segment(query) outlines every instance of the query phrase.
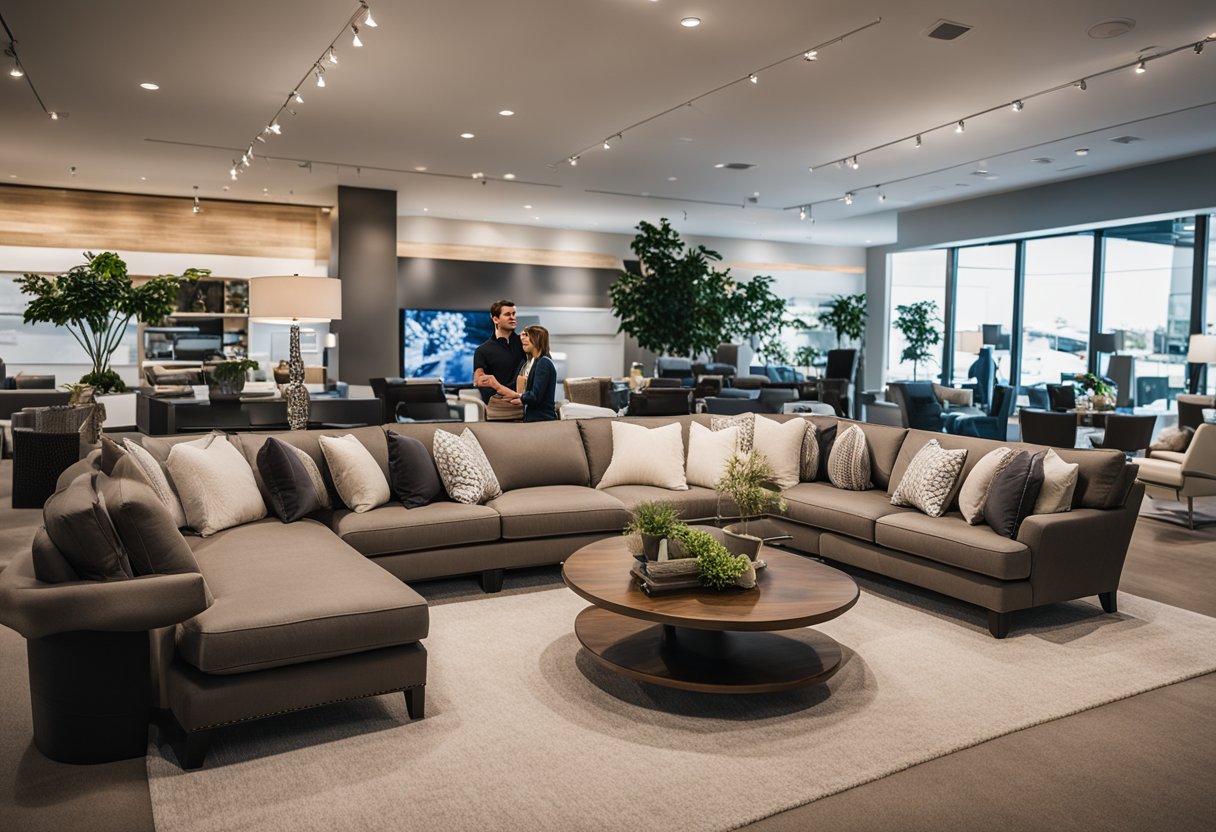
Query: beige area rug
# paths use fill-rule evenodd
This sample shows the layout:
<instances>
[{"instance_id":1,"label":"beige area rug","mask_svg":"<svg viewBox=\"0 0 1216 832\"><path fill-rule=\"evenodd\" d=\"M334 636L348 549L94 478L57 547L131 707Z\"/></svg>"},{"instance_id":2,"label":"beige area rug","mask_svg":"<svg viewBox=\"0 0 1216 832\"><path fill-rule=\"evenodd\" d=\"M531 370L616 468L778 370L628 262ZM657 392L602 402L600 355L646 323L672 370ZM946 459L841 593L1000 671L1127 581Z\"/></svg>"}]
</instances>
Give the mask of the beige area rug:
<instances>
[{"instance_id":1,"label":"beige area rug","mask_svg":"<svg viewBox=\"0 0 1216 832\"><path fill-rule=\"evenodd\" d=\"M778 696L708 696L637 684L602 669L579 647L571 622L586 603L564 588L512 596L484 597L432 607L427 719L410 724L401 696L380 697L223 730L203 771L182 773L169 750L150 750L147 762L154 815L160 832L228 830L727 830L1000 735L1216 669L1216 619L1122 594L1119 614L1109 617L1087 601L1055 606L1018 617L1009 639L991 639L977 610L883 585L877 592L864 585L861 600L848 614L818 627L846 646L846 663L827 685Z\"/></svg>"}]
</instances>

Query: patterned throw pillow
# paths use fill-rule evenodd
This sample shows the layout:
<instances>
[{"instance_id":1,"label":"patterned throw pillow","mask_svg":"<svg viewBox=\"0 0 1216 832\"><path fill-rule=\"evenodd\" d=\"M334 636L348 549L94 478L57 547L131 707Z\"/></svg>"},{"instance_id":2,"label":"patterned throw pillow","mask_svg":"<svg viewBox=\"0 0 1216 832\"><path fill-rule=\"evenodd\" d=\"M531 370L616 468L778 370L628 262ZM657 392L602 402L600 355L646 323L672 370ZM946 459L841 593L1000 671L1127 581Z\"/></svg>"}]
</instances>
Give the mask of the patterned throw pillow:
<instances>
[{"instance_id":1,"label":"patterned throw pillow","mask_svg":"<svg viewBox=\"0 0 1216 832\"><path fill-rule=\"evenodd\" d=\"M931 517L941 517L945 512L967 457L967 449L947 450L942 448L937 439L928 442L914 457L891 497L891 505L912 507Z\"/></svg>"},{"instance_id":2,"label":"patterned throw pillow","mask_svg":"<svg viewBox=\"0 0 1216 832\"><path fill-rule=\"evenodd\" d=\"M807 425L803 440L800 458L800 480L804 482L815 481L818 475L820 464L820 451L818 431L814 423L807 419Z\"/></svg>"},{"instance_id":3,"label":"patterned throw pillow","mask_svg":"<svg viewBox=\"0 0 1216 832\"><path fill-rule=\"evenodd\" d=\"M1186 451L1194 434L1194 430L1188 426L1180 428L1167 428L1161 431L1157 439L1149 446L1149 450L1162 450L1182 453Z\"/></svg>"},{"instance_id":4,"label":"patterned throw pillow","mask_svg":"<svg viewBox=\"0 0 1216 832\"><path fill-rule=\"evenodd\" d=\"M864 432L858 425L852 425L837 437L830 453L827 465L828 478L835 487L846 490L859 491L867 490L873 487L871 481L871 466L869 453Z\"/></svg>"},{"instance_id":5,"label":"patterned throw pillow","mask_svg":"<svg viewBox=\"0 0 1216 832\"><path fill-rule=\"evenodd\" d=\"M433 440L433 455L439 475L447 492L452 499L463 504L480 504L502 495L502 490L490 464L474 434L467 427L460 436L441 430L436 430Z\"/></svg>"},{"instance_id":6,"label":"patterned throw pillow","mask_svg":"<svg viewBox=\"0 0 1216 832\"><path fill-rule=\"evenodd\" d=\"M754 439L755 413L745 413L731 416L714 415L710 418L710 429L715 432L731 427L739 427L738 451L742 454L749 454L753 447Z\"/></svg>"}]
</instances>

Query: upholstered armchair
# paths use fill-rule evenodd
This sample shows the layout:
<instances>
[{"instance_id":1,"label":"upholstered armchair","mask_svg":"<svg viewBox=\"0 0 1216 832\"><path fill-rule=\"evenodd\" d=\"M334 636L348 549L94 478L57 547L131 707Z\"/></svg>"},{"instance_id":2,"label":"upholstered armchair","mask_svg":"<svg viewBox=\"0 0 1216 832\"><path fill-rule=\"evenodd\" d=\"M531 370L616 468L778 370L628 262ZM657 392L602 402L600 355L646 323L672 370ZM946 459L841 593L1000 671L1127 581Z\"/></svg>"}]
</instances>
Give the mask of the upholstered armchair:
<instances>
[{"instance_id":1,"label":"upholstered armchair","mask_svg":"<svg viewBox=\"0 0 1216 832\"><path fill-rule=\"evenodd\" d=\"M887 388L887 400L895 403L900 409L904 427L940 432L944 426L944 410L936 396L931 382L890 382Z\"/></svg>"},{"instance_id":2,"label":"upholstered armchair","mask_svg":"<svg viewBox=\"0 0 1216 832\"><path fill-rule=\"evenodd\" d=\"M1152 497L1187 502L1187 524L1190 529L1194 529L1193 501L1195 497L1216 495L1216 424L1199 424L1186 452L1161 451L1153 450L1148 458L1137 460L1138 470L1136 478L1145 485L1146 493Z\"/></svg>"}]
</instances>

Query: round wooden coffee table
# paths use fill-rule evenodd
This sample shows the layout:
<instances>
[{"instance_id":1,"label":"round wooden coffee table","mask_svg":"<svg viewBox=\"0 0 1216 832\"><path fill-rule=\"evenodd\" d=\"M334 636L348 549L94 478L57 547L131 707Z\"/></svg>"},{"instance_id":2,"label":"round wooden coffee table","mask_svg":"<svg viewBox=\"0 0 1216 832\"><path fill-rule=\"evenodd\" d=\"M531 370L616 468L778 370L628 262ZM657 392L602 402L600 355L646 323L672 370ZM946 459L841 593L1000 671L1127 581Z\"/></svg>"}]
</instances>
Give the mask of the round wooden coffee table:
<instances>
[{"instance_id":1,"label":"round wooden coffee table","mask_svg":"<svg viewBox=\"0 0 1216 832\"><path fill-rule=\"evenodd\" d=\"M836 641L808 626L840 616L857 602L860 590L850 576L815 561L764 546L759 556L769 565L757 573L757 589L717 591L695 589L652 597L643 592L629 571L634 561L621 536L590 543L571 555L563 565L563 580L573 591L593 604L577 616L574 629L581 644L605 667L638 680L688 690L719 693L762 693L786 690L827 680L839 667L842 652Z\"/></svg>"}]
</instances>

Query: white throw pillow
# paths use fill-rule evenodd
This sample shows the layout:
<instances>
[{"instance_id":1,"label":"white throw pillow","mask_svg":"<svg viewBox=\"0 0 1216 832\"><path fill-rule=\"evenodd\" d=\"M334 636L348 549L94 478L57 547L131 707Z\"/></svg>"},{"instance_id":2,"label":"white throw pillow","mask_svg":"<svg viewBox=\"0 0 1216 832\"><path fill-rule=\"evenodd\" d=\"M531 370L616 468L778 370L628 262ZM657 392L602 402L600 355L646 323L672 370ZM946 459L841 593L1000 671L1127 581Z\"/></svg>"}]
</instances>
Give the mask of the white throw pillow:
<instances>
[{"instance_id":1,"label":"white throw pillow","mask_svg":"<svg viewBox=\"0 0 1216 832\"><path fill-rule=\"evenodd\" d=\"M684 464L684 451L681 424L675 423L652 429L636 424L614 421L612 425L613 454L610 463L597 487L601 489L618 485L647 485L674 490L688 490Z\"/></svg>"},{"instance_id":2,"label":"white throw pillow","mask_svg":"<svg viewBox=\"0 0 1216 832\"><path fill-rule=\"evenodd\" d=\"M1071 510L1071 504L1079 476L1079 464L1066 462L1053 450L1049 449L1044 460L1044 481L1035 502L1032 514L1041 514L1066 512Z\"/></svg>"},{"instance_id":3,"label":"white throw pillow","mask_svg":"<svg viewBox=\"0 0 1216 832\"><path fill-rule=\"evenodd\" d=\"M940 517L945 513L968 454L966 449L949 450L942 448L938 440L932 439L916 453L891 497L891 505L913 507L932 517Z\"/></svg>"},{"instance_id":4,"label":"white throw pillow","mask_svg":"<svg viewBox=\"0 0 1216 832\"><path fill-rule=\"evenodd\" d=\"M690 425L689 441L686 470L686 482L690 484L714 489L724 474L728 462L739 450L738 446L741 430L737 425L715 430L711 430L694 421Z\"/></svg>"},{"instance_id":5,"label":"white throw pillow","mask_svg":"<svg viewBox=\"0 0 1216 832\"><path fill-rule=\"evenodd\" d=\"M166 464L176 486L188 525L204 537L224 529L261 519L267 515L267 509L256 483L252 469L243 454L223 437L218 435L205 448L189 443L175 445L170 452Z\"/></svg>"},{"instance_id":6,"label":"white throw pillow","mask_svg":"<svg viewBox=\"0 0 1216 832\"><path fill-rule=\"evenodd\" d=\"M391 496L388 480L379 464L368 449L352 434L335 437L323 435L319 437L320 447L339 496L344 504L356 513L363 513L388 502Z\"/></svg>"},{"instance_id":7,"label":"white throw pillow","mask_svg":"<svg viewBox=\"0 0 1216 832\"><path fill-rule=\"evenodd\" d=\"M753 451L764 455L773 474L772 483L779 490L785 490L798 484L799 479L804 439L809 421L800 417L781 422L758 415L755 420Z\"/></svg>"},{"instance_id":8,"label":"white throw pillow","mask_svg":"<svg viewBox=\"0 0 1216 832\"><path fill-rule=\"evenodd\" d=\"M827 472L830 480L835 487L846 490L861 491L871 489L871 462L864 432L858 425L852 425L837 437L828 459Z\"/></svg>"},{"instance_id":9,"label":"white throw pillow","mask_svg":"<svg viewBox=\"0 0 1216 832\"><path fill-rule=\"evenodd\" d=\"M180 498L170 480L167 471L151 452L129 437L123 439L123 444L149 483L158 499L169 511L176 526L181 528L189 526ZM218 434L207 435L182 444L202 448L208 447Z\"/></svg>"},{"instance_id":10,"label":"white throw pillow","mask_svg":"<svg viewBox=\"0 0 1216 832\"><path fill-rule=\"evenodd\" d=\"M746 455L752 451L754 440L754 432L755 414L750 412L731 416L721 415L713 415L710 419L710 429L715 432L731 427L739 427L738 451Z\"/></svg>"},{"instance_id":11,"label":"white throw pillow","mask_svg":"<svg viewBox=\"0 0 1216 832\"><path fill-rule=\"evenodd\" d=\"M985 522L985 518L983 508L992 485L998 475L1012 460L1016 452L1008 447L1000 447L984 455L968 474L960 490L958 499L961 513L966 521L972 525L979 525Z\"/></svg>"},{"instance_id":12,"label":"white throw pillow","mask_svg":"<svg viewBox=\"0 0 1216 832\"><path fill-rule=\"evenodd\" d=\"M472 431L466 428L460 436L440 429L435 432L433 440L433 457L445 489L450 497L457 502L471 505L480 504L500 496L503 492L488 459Z\"/></svg>"}]
</instances>

